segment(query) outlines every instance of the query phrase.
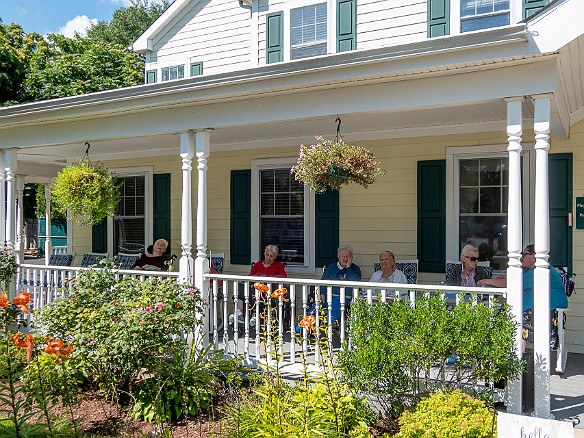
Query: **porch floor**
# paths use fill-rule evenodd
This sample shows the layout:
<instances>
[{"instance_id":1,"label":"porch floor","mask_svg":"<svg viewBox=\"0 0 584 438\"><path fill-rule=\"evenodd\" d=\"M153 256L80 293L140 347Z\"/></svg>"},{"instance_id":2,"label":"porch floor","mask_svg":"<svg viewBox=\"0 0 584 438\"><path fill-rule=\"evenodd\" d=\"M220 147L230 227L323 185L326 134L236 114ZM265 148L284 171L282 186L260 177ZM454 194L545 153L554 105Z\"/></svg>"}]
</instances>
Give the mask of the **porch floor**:
<instances>
[{"instance_id":1,"label":"porch floor","mask_svg":"<svg viewBox=\"0 0 584 438\"><path fill-rule=\"evenodd\" d=\"M565 371L563 374L552 373L550 381L551 389L551 411L557 420L561 420L571 418L577 418L581 421L576 427L575 437L584 437L584 354L569 353Z\"/></svg>"}]
</instances>

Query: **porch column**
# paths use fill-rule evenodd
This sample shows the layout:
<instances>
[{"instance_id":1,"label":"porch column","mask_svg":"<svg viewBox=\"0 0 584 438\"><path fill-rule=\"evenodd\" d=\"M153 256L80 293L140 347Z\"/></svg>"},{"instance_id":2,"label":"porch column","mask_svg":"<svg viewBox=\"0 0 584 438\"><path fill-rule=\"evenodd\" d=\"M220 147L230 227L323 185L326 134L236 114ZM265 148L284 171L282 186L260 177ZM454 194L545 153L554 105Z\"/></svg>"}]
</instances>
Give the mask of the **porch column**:
<instances>
[{"instance_id":1,"label":"porch column","mask_svg":"<svg viewBox=\"0 0 584 438\"><path fill-rule=\"evenodd\" d=\"M10 249L14 250L16 241L16 181L17 159L17 149L11 149L6 151L5 156L6 184L6 235L6 246Z\"/></svg>"},{"instance_id":2,"label":"porch column","mask_svg":"<svg viewBox=\"0 0 584 438\"><path fill-rule=\"evenodd\" d=\"M191 131L185 133L181 133L180 142L180 154L182 161L182 174L183 178L182 191L181 241L181 257L179 263L179 279L182 283L193 284L193 269L192 246L192 229L193 225L192 214L192 160L194 156L194 133Z\"/></svg>"},{"instance_id":3,"label":"porch column","mask_svg":"<svg viewBox=\"0 0 584 438\"><path fill-rule=\"evenodd\" d=\"M5 184L6 180L5 157L5 152L3 149L0 153L0 247L5 247L6 243L6 189Z\"/></svg>"},{"instance_id":4,"label":"porch column","mask_svg":"<svg viewBox=\"0 0 584 438\"><path fill-rule=\"evenodd\" d=\"M51 199L50 184L44 184L45 196L45 204L46 202L45 211L45 226L46 230L45 235L46 235L45 246L45 265L48 266L50 257L52 251L51 232Z\"/></svg>"},{"instance_id":5,"label":"porch column","mask_svg":"<svg viewBox=\"0 0 584 438\"><path fill-rule=\"evenodd\" d=\"M514 335L515 352L518 357L522 359L522 329L523 283L521 263L522 237L521 155L522 148L521 144L522 136L522 97L507 99L507 127L509 162L508 226L507 234L509 259L507 273L507 303L511 305L516 327ZM522 410L522 379L508 381L507 409L508 413L521 414Z\"/></svg>"},{"instance_id":6,"label":"porch column","mask_svg":"<svg viewBox=\"0 0 584 438\"><path fill-rule=\"evenodd\" d=\"M548 262L550 246L549 221L549 193L548 160L550 121L550 95L533 96L534 106L534 123L536 162L535 189L535 212L534 227L536 259L534 278L534 329L534 356L535 360L534 385L534 416L541 418L550 418L550 348L549 344L550 326L550 275Z\"/></svg>"},{"instance_id":7,"label":"porch column","mask_svg":"<svg viewBox=\"0 0 584 438\"><path fill-rule=\"evenodd\" d=\"M208 283L203 276L209 273L209 263L207 257L207 161L210 151L210 130L205 130L196 132L196 154L198 162L198 173L197 220L197 257L195 261L195 287L199 289L203 301L207 303L208 293ZM204 327L208 327L208 311L203 317ZM208 341L208 337L204 337L201 341L203 346L207 345Z\"/></svg>"},{"instance_id":8,"label":"porch column","mask_svg":"<svg viewBox=\"0 0 584 438\"><path fill-rule=\"evenodd\" d=\"M24 262L24 207L23 203L24 183L24 175L18 175L16 179L16 226L16 253L17 259L19 264Z\"/></svg>"}]
</instances>

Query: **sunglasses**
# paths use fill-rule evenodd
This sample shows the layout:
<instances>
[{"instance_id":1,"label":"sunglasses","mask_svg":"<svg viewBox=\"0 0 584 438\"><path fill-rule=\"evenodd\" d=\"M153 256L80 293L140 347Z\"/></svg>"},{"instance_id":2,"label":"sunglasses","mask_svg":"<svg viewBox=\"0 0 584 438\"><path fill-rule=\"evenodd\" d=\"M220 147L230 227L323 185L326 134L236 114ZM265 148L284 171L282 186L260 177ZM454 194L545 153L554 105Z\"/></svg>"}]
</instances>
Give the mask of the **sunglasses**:
<instances>
[{"instance_id":1,"label":"sunglasses","mask_svg":"<svg viewBox=\"0 0 584 438\"><path fill-rule=\"evenodd\" d=\"M534 253L530 252L524 252L523 251L522 256L530 255L534 255Z\"/></svg>"},{"instance_id":2,"label":"sunglasses","mask_svg":"<svg viewBox=\"0 0 584 438\"><path fill-rule=\"evenodd\" d=\"M463 256L465 257L473 262L476 262L480 259L477 257L471 256L473 257L467 256Z\"/></svg>"}]
</instances>

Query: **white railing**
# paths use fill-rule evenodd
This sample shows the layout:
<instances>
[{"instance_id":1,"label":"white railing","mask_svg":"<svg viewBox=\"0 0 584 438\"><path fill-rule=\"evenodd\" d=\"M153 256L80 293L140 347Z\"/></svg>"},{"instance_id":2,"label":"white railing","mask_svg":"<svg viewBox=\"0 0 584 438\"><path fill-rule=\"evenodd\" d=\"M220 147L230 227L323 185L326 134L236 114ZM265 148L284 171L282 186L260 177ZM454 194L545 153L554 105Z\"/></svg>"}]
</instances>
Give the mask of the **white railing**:
<instances>
[{"instance_id":1,"label":"white railing","mask_svg":"<svg viewBox=\"0 0 584 438\"><path fill-rule=\"evenodd\" d=\"M474 288L437 285L397 284L361 282L351 282L339 280L322 280L241 276L237 275L209 274L210 285L207 301L209 311L206 326L209 332L209 339L215 349L221 349L227 354L258 360L271 360L275 352L284 364L296 364L302 361L302 356L310 351L317 363L320 359L319 342L314 342L310 347L307 330L297 330L298 320L309 314L311 305L323 295L329 308L324 308L325 320L318 312L314 312L317 327L327 324L328 344L338 349L347 339L347 327L345 318L346 300L366 299L370 303L380 293L382 300L396 295L396 299L407 299L414 304L418 298L427 293L442 294L447 301L453 305L458 304L462 297L476 303L480 300L494 306L494 299L506 298L507 289L493 288ZM250 306L255 295L253 282L260 282L268 285L271 291L284 286L289 290L288 303L282 298L268 301L267 306L271 311L265 312L265 337L250 324L253 320L258 324L262 315L259 300ZM236 316L235 307L236 298L240 289L245 299L242 325ZM336 321L333 314L333 287L339 298L340 311ZM233 314L233 324L228 324L229 316Z\"/></svg>"},{"instance_id":2,"label":"white railing","mask_svg":"<svg viewBox=\"0 0 584 438\"><path fill-rule=\"evenodd\" d=\"M64 246L52 246L53 254L67 254L67 247L66 245Z\"/></svg>"},{"instance_id":3,"label":"white railing","mask_svg":"<svg viewBox=\"0 0 584 438\"><path fill-rule=\"evenodd\" d=\"M17 291L22 292L29 292L32 296L32 307L37 309L52 301L56 298L62 296L66 296L71 290L72 281L83 271L90 268L38 265L39 264L21 264L16 279ZM168 272L133 270L114 270L121 278L126 277L134 277L143 281L149 278L178 278L178 272Z\"/></svg>"}]
</instances>

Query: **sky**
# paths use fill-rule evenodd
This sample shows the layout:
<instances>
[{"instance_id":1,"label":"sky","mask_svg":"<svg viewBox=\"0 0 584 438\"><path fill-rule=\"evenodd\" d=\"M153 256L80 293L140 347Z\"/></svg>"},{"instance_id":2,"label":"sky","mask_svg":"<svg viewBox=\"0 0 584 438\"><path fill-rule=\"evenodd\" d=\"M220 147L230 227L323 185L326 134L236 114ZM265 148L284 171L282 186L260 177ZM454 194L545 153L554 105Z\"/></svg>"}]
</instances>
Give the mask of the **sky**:
<instances>
[{"instance_id":1,"label":"sky","mask_svg":"<svg viewBox=\"0 0 584 438\"><path fill-rule=\"evenodd\" d=\"M3 24L19 23L26 33L35 32L45 35L49 33L58 33L72 37L76 31L83 35L92 22L110 20L114 11L121 7L131 5L130 0L0 0L0 14ZM151 0L151 2L160 2L157 0Z\"/></svg>"}]
</instances>

